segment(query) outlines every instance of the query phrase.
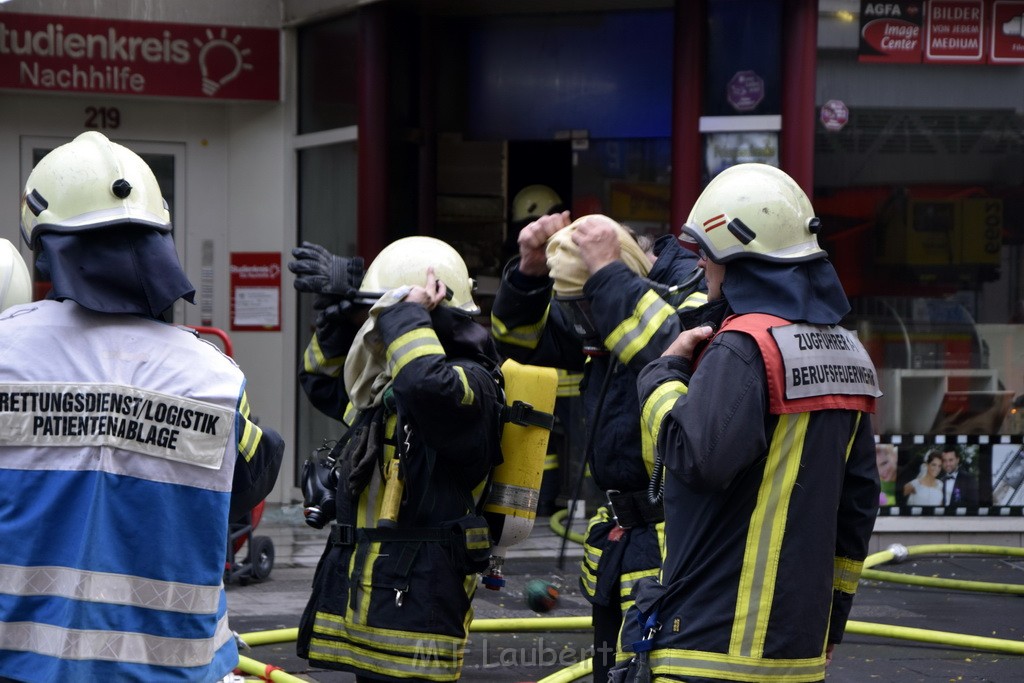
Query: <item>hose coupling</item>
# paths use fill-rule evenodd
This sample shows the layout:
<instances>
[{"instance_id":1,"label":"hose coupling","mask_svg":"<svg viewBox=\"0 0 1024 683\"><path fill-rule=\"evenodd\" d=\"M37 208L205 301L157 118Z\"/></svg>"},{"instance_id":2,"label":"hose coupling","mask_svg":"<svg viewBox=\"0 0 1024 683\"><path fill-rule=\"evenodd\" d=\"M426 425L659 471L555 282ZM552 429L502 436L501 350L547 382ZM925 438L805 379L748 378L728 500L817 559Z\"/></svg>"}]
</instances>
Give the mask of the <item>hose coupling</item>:
<instances>
[{"instance_id":1,"label":"hose coupling","mask_svg":"<svg viewBox=\"0 0 1024 683\"><path fill-rule=\"evenodd\" d=\"M887 549L892 555L892 561L898 564L903 562L909 558L909 552L907 547L899 543L895 543L891 545Z\"/></svg>"}]
</instances>

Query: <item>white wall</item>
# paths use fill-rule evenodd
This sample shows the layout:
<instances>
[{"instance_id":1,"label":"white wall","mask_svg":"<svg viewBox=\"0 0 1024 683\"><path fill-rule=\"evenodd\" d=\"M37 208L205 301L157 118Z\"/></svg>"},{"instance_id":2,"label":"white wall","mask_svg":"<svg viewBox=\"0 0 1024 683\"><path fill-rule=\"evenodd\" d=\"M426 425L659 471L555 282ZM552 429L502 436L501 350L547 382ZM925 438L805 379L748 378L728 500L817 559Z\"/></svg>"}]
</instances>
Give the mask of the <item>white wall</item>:
<instances>
[{"instance_id":1,"label":"white wall","mask_svg":"<svg viewBox=\"0 0 1024 683\"><path fill-rule=\"evenodd\" d=\"M19 202L24 179L20 166L20 140L26 136L53 136L69 140L85 130L86 106L116 107L120 112L120 127L101 131L130 147L133 142L180 143L185 151L184 214L185 270L198 291L202 282L202 242L212 239L214 247L213 325L229 332L234 346L234 357L248 377L248 394L259 423L280 430L288 446L278 483L268 502L290 502L301 498L292 481L295 455L291 447L294 424L296 350L295 345L295 298L287 271L282 278L282 332L230 332L229 307L229 256L231 251L280 252L283 266L290 258L289 250L295 240L294 178L289 117L286 103L232 103L72 94L39 94L26 91L7 91L0 96L0 235L19 245ZM280 0L148 2L137 0L15 0L0 7L0 22L4 12L111 17L126 20L204 23L257 27L280 27ZM185 324L201 325L199 306L185 306Z\"/></svg>"}]
</instances>

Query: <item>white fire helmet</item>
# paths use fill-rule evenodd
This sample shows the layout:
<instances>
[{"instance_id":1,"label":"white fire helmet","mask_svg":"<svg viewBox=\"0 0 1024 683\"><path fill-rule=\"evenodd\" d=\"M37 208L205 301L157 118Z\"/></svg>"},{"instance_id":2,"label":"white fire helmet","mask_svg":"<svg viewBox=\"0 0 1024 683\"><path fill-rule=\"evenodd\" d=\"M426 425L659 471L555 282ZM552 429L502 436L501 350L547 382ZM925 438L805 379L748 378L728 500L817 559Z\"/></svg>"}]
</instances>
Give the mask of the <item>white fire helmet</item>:
<instances>
[{"instance_id":1,"label":"white fire helmet","mask_svg":"<svg viewBox=\"0 0 1024 683\"><path fill-rule=\"evenodd\" d=\"M51 151L33 168L25 187L21 204L21 224L24 240L35 249L40 233L74 233L123 224L133 224L165 232L171 231L170 215L153 172L139 156L127 148L112 142L99 132L89 131Z\"/></svg>"},{"instance_id":2,"label":"white fire helmet","mask_svg":"<svg viewBox=\"0 0 1024 683\"><path fill-rule=\"evenodd\" d=\"M0 310L4 310L11 306L32 301L32 279L26 264L17 247L7 239L0 238Z\"/></svg>"},{"instance_id":3,"label":"white fire helmet","mask_svg":"<svg viewBox=\"0 0 1024 683\"><path fill-rule=\"evenodd\" d=\"M695 242L713 262L722 263L739 258L756 258L776 262L801 262L827 257L826 252L820 248L817 238L821 225L806 194L790 176L773 166L757 163L744 163L730 167L713 178L698 198L681 232L680 240L691 245Z\"/></svg>"},{"instance_id":4,"label":"white fire helmet","mask_svg":"<svg viewBox=\"0 0 1024 683\"><path fill-rule=\"evenodd\" d=\"M397 240L384 248L370 264L361 283L358 300L372 305L384 292L404 286L425 286L428 267L433 267L436 277L443 282L452 296L443 303L473 315L479 314L480 309L471 296L476 284L469 276L466 264L457 251L444 241L428 236L413 236Z\"/></svg>"},{"instance_id":5,"label":"white fire helmet","mask_svg":"<svg viewBox=\"0 0 1024 683\"><path fill-rule=\"evenodd\" d=\"M519 222L529 219L534 219L548 214L556 207L562 204L562 200L554 190L547 186L538 184L534 184L525 187L518 192L513 199L512 206L512 222Z\"/></svg>"}]
</instances>

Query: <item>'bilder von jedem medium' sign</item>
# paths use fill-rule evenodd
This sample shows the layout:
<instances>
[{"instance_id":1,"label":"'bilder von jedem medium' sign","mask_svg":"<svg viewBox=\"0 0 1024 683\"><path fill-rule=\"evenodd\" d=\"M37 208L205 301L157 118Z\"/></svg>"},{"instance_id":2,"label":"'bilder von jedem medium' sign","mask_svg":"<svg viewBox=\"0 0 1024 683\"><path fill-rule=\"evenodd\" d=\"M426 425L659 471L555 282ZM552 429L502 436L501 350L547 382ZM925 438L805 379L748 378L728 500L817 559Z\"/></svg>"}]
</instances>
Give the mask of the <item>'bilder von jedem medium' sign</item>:
<instances>
[{"instance_id":1,"label":"'bilder von jedem medium' sign","mask_svg":"<svg viewBox=\"0 0 1024 683\"><path fill-rule=\"evenodd\" d=\"M0 13L0 89L199 98L221 100L280 100L280 33L278 29L131 21L7 13Z\"/></svg>"}]
</instances>

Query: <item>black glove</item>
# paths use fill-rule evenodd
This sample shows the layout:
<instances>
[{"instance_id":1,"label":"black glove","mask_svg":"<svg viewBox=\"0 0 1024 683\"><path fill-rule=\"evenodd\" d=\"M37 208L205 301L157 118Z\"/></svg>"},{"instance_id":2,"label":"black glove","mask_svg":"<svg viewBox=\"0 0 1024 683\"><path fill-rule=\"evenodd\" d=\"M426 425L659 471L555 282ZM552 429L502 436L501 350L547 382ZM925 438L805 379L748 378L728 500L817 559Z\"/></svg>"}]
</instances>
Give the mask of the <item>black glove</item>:
<instances>
[{"instance_id":1,"label":"black glove","mask_svg":"<svg viewBox=\"0 0 1024 683\"><path fill-rule=\"evenodd\" d=\"M356 320L359 312L367 310L368 306L353 303L351 300L335 295L318 294L314 300L314 309L317 313L315 325L319 328L329 324L335 324L348 322L358 327L361 323Z\"/></svg>"},{"instance_id":2,"label":"black glove","mask_svg":"<svg viewBox=\"0 0 1024 683\"><path fill-rule=\"evenodd\" d=\"M297 291L342 296L350 296L359 289L364 273L364 260L360 257L345 258L333 254L320 245L304 241L300 247L292 249L292 254L296 260L288 262L288 269L297 275L294 285Z\"/></svg>"}]
</instances>

